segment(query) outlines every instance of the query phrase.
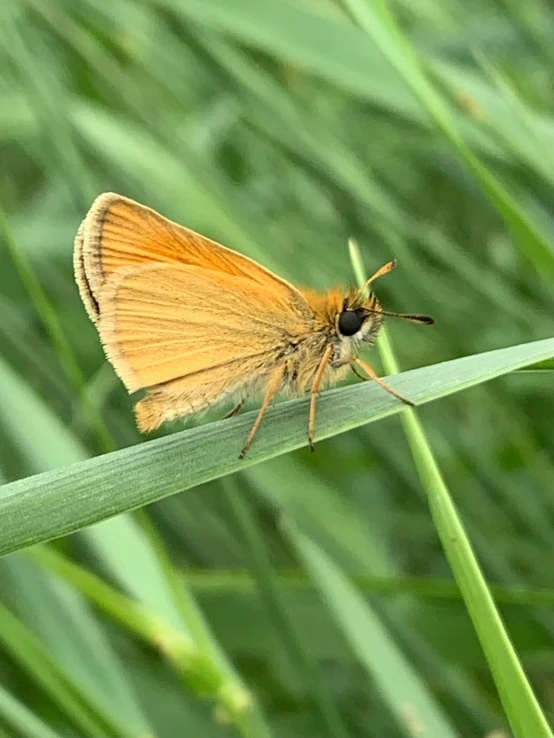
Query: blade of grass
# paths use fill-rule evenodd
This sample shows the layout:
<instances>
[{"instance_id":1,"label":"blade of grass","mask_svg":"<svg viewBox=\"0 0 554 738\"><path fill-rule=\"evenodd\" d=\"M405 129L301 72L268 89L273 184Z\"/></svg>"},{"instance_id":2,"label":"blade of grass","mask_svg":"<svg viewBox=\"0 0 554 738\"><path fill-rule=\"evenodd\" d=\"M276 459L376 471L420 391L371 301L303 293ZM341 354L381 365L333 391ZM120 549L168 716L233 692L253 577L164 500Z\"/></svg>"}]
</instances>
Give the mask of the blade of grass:
<instances>
[{"instance_id":1,"label":"blade of grass","mask_svg":"<svg viewBox=\"0 0 554 738\"><path fill-rule=\"evenodd\" d=\"M114 443L103 421L98 408L91 400L87 388L85 379L81 371L70 344L62 328L57 315L23 251L19 249L13 238L11 229L3 209L0 206L0 234L3 238L22 282L41 320L55 350L60 364L76 393L80 398L83 410L92 429L96 436L99 448L104 452L114 449Z\"/></svg>"},{"instance_id":2,"label":"blade of grass","mask_svg":"<svg viewBox=\"0 0 554 738\"><path fill-rule=\"evenodd\" d=\"M38 546L28 550L25 554L40 565L55 573L74 586L97 607L116 622L162 653L180 675L184 682L190 685L198 694L216 701L219 715L227 722L232 720L240 734L246 738L270 738L270 730L249 692L229 669L221 670L221 658L214 657L214 644L206 645L205 634L200 647L178 627L158 612L118 592L95 575L74 563L51 548Z\"/></svg>"},{"instance_id":3,"label":"blade of grass","mask_svg":"<svg viewBox=\"0 0 554 738\"><path fill-rule=\"evenodd\" d=\"M186 22L223 33L246 45L263 51L334 84L391 113L401 115L411 122L427 127L430 123L429 116L403 81L375 46L368 44L363 32L346 22L335 21L309 9L306 5L281 0L277 3L261 3L257 0L213 0L209 3L198 0L188 0L187 4L174 0L154 0L157 4L172 11ZM466 132L472 145L487 153L493 152L506 160L512 160L512 152L491 145L490 139L477 128L471 128ZM452 66L434 57L428 57L428 66L448 79ZM552 142L550 122L533 113L529 113ZM503 120L492 104L486 112L497 127ZM494 100L499 96L489 85L489 97ZM466 79L479 83L480 79L468 73ZM89 0L91 5L96 6L99 0Z\"/></svg>"},{"instance_id":4,"label":"blade of grass","mask_svg":"<svg viewBox=\"0 0 554 738\"><path fill-rule=\"evenodd\" d=\"M0 518L9 519L12 524L0 527L0 553L5 553L75 531L86 525L138 507L205 482L306 445L306 419L309 400L303 399L281 403L269 412L264 428L244 461L237 459L240 447L254 420L256 412L194 428L63 468L0 486ZM471 387L526 365L554 356L554 338L538 341L476 355L406 372L391 379L391 385L419 405ZM408 409L373 382L324 392L319 401L317 439L325 438Z\"/></svg>"},{"instance_id":5,"label":"blade of grass","mask_svg":"<svg viewBox=\"0 0 554 738\"><path fill-rule=\"evenodd\" d=\"M83 693L89 695L110 714L117 714L120 720L135 735L147 735L153 731L141 709L140 700L134 692L124 665L113 648L101 624L82 597L58 578L41 569L21 554L15 554L2 560L2 576L10 592L16 593L14 605L19 619L43 644L47 644L57 663L74 683L80 685Z\"/></svg>"},{"instance_id":6,"label":"blade of grass","mask_svg":"<svg viewBox=\"0 0 554 738\"><path fill-rule=\"evenodd\" d=\"M439 705L433 698L420 677L399 648L377 615L351 584L333 560L328 556L310 539L289 522L284 522L283 528L301 560L318 588L327 607L334 616L351 647L353 652L376 683L386 703L406 736L418 735L422 738L454 738L457 734Z\"/></svg>"},{"instance_id":7,"label":"blade of grass","mask_svg":"<svg viewBox=\"0 0 554 738\"><path fill-rule=\"evenodd\" d=\"M554 279L554 254L546 236L496 176L475 155L458 130L446 103L430 82L416 53L398 25L388 5L388 0L345 0L346 5L358 23L368 34L399 73L429 114L437 128L450 144L459 157L473 174L492 203L504 219L520 242L522 251L545 279L552 283Z\"/></svg>"},{"instance_id":8,"label":"blade of grass","mask_svg":"<svg viewBox=\"0 0 554 738\"><path fill-rule=\"evenodd\" d=\"M145 516L141 516L143 521L143 530L147 535L161 571L164 584L170 593L181 618L186 624L202 659L209 668L213 683L208 693L217 703L217 713L222 722L232 722L240 734L245 738L270 738L271 731L253 693L249 690L233 667L225 652L213 634L194 596L171 561L154 527ZM189 681L196 676L185 673ZM188 666L185 661L184 668Z\"/></svg>"},{"instance_id":9,"label":"blade of grass","mask_svg":"<svg viewBox=\"0 0 554 738\"><path fill-rule=\"evenodd\" d=\"M226 496L241 533L241 537L246 539L249 551L255 578L262 598L282 643L292 663L301 669L303 690L307 689L313 705L314 719L319 722L322 731L321 736L329 735L333 738L348 738L348 730L330 692L324 684L319 667L305 646L295 624L284 603L277 585L277 578L264 541L247 499L243 495L233 479L224 481Z\"/></svg>"},{"instance_id":10,"label":"blade of grass","mask_svg":"<svg viewBox=\"0 0 554 738\"><path fill-rule=\"evenodd\" d=\"M371 526L360 514L359 508L336 494L336 486L320 476L315 479L301 459L289 458L285 464L281 459L251 468L243 474L257 493L298 525L328 551L333 547L336 555L346 556L349 567L381 576L394 576L399 574L394 554L386 537L380 533L373 536Z\"/></svg>"},{"instance_id":11,"label":"blade of grass","mask_svg":"<svg viewBox=\"0 0 554 738\"><path fill-rule=\"evenodd\" d=\"M45 41L35 24L23 22L23 16L17 12L16 6L7 6L7 11L2 16L2 31L4 38L9 38L9 43L2 43L3 50L10 56L14 66L18 72L18 82L27 92L27 101L38 119L41 121L40 132L42 146L35 151L45 163L56 161L61 162L64 175L61 180L69 195L77 207L83 207L94 198L96 191L93 179L75 140L74 131L69 118L64 115L64 106L60 104L64 89L62 76L48 63L40 65L40 74L37 74L36 59L42 57Z\"/></svg>"},{"instance_id":12,"label":"blade of grass","mask_svg":"<svg viewBox=\"0 0 554 738\"><path fill-rule=\"evenodd\" d=\"M355 571L349 571L345 574L362 592L386 595L409 594L421 599L450 601L461 599L461 593L454 580L416 577L377 577L360 574ZM197 594L228 591L235 593L249 594L256 588L256 582L249 572L234 569L224 570L219 569L215 572L207 572L199 570L187 570L183 574L188 584ZM491 585L490 588L497 602L512 605L554 608L554 589ZM284 590L295 590L308 591L313 588L311 582L301 570L280 570L278 574L278 587Z\"/></svg>"},{"instance_id":13,"label":"blade of grass","mask_svg":"<svg viewBox=\"0 0 554 738\"><path fill-rule=\"evenodd\" d=\"M6 437L12 439L26 463L26 468L35 472L40 472L82 460L88 456L86 450L65 426L48 405L18 373L0 357L0 401L3 417L15 419L7 426ZM49 443L45 444L43 439L48 439Z\"/></svg>"},{"instance_id":14,"label":"blade of grass","mask_svg":"<svg viewBox=\"0 0 554 738\"><path fill-rule=\"evenodd\" d=\"M121 717L111 712L78 684L71 677L57 661L55 655L49 653L39 640L17 619L13 613L0 603L0 639L3 643L4 647L21 666L73 723L83 735L95 738L101 738L107 734L119 738L128 738L130 729Z\"/></svg>"},{"instance_id":15,"label":"blade of grass","mask_svg":"<svg viewBox=\"0 0 554 738\"><path fill-rule=\"evenodd\" d=\"M23 738L60 738L63 734L54 731L33 712L0 684L0 714L2 722L14 730L17 735Z\"/></svg>"},{"instance_id":16,"label":"blade of grass","mask_svg":"<svg viewBox=\"0 0 554 738\"><path fill-rule=\"evenodd\" d=\"M552 738L552 734L507 633L472 548L419 419L415 411L410 408L401 418L419 476L427 495L432 515L446 555L461 591L487 660L514 735L518 738L527 738L532 735L538 738ZM384 329L379 336L379 348L385 370L395 375L399 370L387 333ZM351 240L349 246L354 271L358 283L362 285L365 280L365 272L356 243Z\"/></svg>"}]
</instances>

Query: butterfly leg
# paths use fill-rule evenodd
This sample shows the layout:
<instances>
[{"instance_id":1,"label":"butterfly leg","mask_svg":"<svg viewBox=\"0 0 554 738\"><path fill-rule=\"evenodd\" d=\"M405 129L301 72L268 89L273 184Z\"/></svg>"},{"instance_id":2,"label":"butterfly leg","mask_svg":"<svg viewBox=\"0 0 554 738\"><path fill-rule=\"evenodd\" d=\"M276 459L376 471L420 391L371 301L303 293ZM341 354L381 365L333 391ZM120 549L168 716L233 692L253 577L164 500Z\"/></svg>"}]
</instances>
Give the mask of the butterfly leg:
<instances>
[{"instance_id":1,"label":"butterfly leg","mask_svg":"<svg viewBox=\"0 0 554 738\"><path fill-rule=\"evenodd\" d=\"M365 376L358 372L355 366L354 361L357 360L353 358L351 359L352 363L351 362L350 367L354 374L364 381L369 381L369 378Z\"/></svg>"},{"instance_id":2,"label":"butterfly leg","mask_svg":"<svg viewBox=\"0 0 554 738\"><path fill-rule=\"evenodd\" d=\"M362 379L373 379L385 390L390 394L409 406L415 406L412 402L398 393L382 380L371 367L365 362L358 358L352 360L365 371L368 377L362 377ZM352 363L351 367L356 374L360 376L355 368L354 363Z\"/></svg>"},{"instance_id":3,"label":"butterfly leg","mask_svg":"<svg viewBox=\"0 0 554 738\"><path fill-rule=\"evenodd\" d=\"M252 443L255 435L269 406L279 390L284 374L284 367L279 369L269 382L263 402L253 426L239 455L239 459L243 459Z\"/></svg>"},{"instance_id":4,"label":"butterfly leg","mask_svg":"<svg viewBox=\"0 0 554 738\"><path fill-rule=\"evenodd\" d=\"M325 369L333 351L333 347L329 345L324 353L314 377L311 390L311 395L308 430L308 438L310 447L313 452L315 449L313 440L314 436L315 424L316 402L318 393L322 382Z\"/></svg>"},{"instance_id":5,"label":"butterfly leg","mask_svg":"<svg viewBox=\"0 0 554 738\"><path fill-rule=\"evenodd\" d=\"M245 400L241 400L231 411L224 415L221 419L224 420L232 417L239 412L242 407L244 404Z\"/></svg>"}]
</instances>

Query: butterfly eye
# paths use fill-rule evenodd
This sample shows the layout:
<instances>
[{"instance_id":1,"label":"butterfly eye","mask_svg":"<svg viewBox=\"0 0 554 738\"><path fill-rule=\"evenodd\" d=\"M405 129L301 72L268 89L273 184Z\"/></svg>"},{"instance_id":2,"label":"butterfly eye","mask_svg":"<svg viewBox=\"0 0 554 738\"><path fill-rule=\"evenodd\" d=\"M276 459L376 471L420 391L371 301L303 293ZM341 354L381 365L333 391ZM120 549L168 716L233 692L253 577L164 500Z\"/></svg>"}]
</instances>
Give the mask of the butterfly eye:
<instances>
[{"instance_id":1,"label":"butterfly eye","mask_svg":"<svg viewBox=\"0 0 554 738\"><path fill-rule=\"evenodd\" d=\"M359 312L351 310L345 310L340 314L338 322L338 329L343 336L351 336L358 332L363 322L363 317Z\"/></svg>"}]
</instances>

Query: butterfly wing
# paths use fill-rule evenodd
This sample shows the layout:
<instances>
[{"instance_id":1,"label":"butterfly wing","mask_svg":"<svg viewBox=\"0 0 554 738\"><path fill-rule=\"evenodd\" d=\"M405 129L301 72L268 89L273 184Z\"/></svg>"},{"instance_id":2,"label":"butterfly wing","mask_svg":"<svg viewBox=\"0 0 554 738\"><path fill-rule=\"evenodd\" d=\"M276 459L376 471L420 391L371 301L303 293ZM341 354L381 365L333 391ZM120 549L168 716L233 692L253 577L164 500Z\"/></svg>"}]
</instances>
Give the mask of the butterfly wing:
<instances>
[{"instance_id":1,"label":"butterfly wing","mask_svg":"<svg viewBox=\"0 0 554 738\"><path fill-rule=\"evenodd\" d=\"M106 282L99 295L101 309L98 328L107 356L130 393L143 388L153 390L154 406L149 398L138 404L153 417L140 423L142 430L158 426L163 420L195 412L245 388L263 384L283 359L292 344L308 333L311 327L290 296L257 284L244 278L179 264L148 264L138 267L121 269Z\"/></svg>"},{"instance_id":2,"label":"butterfly wing","mask_svg":"<svg viewBox=\"0 0 554 738\"><path fill-rule=\"evenodd\" d=\"M105 193L97 198L83 222L75 239L74 264L76 278L84 304L91 319L96 322L101 311L99 300L103 285L121 268L138 266L150 263L187 265L250 280L284 297L296 296L297 308L307 316L311 313L300 293L291 285L252 260L165 218L153 210L132 200L113 193Z\"/></svg>"}]
</instances>

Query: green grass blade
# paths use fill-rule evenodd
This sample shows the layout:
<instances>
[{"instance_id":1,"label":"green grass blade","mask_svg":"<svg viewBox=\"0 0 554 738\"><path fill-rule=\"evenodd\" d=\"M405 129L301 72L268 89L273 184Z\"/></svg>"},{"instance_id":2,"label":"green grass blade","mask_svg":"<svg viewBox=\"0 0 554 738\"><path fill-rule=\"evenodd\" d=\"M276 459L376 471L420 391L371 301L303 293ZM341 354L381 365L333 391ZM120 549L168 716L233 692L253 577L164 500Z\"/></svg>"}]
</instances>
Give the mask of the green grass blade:
<instances>
[{"instance_id":1,"label":"green grass blade","mask_svg":"<svg viewBox=\"0 0 554 738\"><path fill-rule=\"evenodd\" d=\"M24 253L15 242L9 223L4 212L0 206L0 234L3 238L22 282L49 336L65 374L80 398L84 412L91 427L95 433L100 450L104 452L114 448L114 444L98 410L89 397L84 377L78 364L72 348L64 332L58 317Z\"/></svg>"},{"instance_id":2,"label":"green grass blade","mask_svg":"<svg viewBox=\"0 0 554 738\"><path fill-rule=\"evenodd\" d=\"M109 714L118 715L120 721L135 734L147 734L153 730L141 710L140 702L133 690L121 661L115 653L109 638L97 620L96 615L80 595L58 578L41 569L21 554L15 554L2 560L1 575L17 593L16 611L20 620L42 643L46 644L56 663L67 675L69 680L80 686L84 694L88 695Z\"/></svg>"},{"instance_id":3,"label":"green grass blade","mask_svg":"<svg viewBox=\"0 0 554 738\"><path fill-rule=\"evenodd\" d=\"M309 401L304 399L281 404L269 413L263 428L245 461L238 461L238 453L255 417L254 413L188 430L143 444L5 485L0 488L0 518L11 521L11 525L0 528L0 554L75 531L86 525L141 506L215 478L306 445L306 420ZM455 360L406 372L390 379L393 387L419 405L471 387L522 367L554 356L554 339L546 339ZM317 438L326 438L406 409L373 382L326 392L319 400Z\"/></svg>"},{"instance_id":4,"label":"green grass blade","mask_svg":"<svg viewBox=\"0 0 554 738\"><path fill-rule=\"evenodd\" d=\"M0 603L0 641L6 650L17 663L32 676L35 683L63 712L73 723L82 735L94 738L101 738L107 733L115 738L128 738L130 729L125 723L122 717L113 712L72 679L71 675L58 663L55 655L27 628L19 620L10 610Z\"/></svg>"},{"instance_id":5,"label":"green grass blade","mask_svg":"<svg viewBox=\"0 0 554 738\"><path fill-rule=\"evenodd\" d=\"M63 734L55 731L44 722L32 711L16 697L0 685L0 716L2 723L13 729L17 735L23 738L60 738Z\"/></svg>"},{"instance_id":6,"label":"green grass blade","mask_svg":"<svg viewBox=\"0 0 554 738\"><path fill-rule=\"evenodd\" d=\"M308 537L290 524L285 524L284 528L298 555L317 586L327 607L334 616L356 656L376 683L384 699L406 736L417 734L423 738L454 738L457 734L421 679L397 645L380 619L331 558Z\"/></svg>"},{"instance_id":7,"label":"green grass blade","mask_svg":"<svg viewBox=\"0 0 554 738\"><path fill-rule=\"evenodd\" d=\"M521 249L535 266L541 275L551 283L554 281L554 253L547 237L497 177L479 160L457 128L448 107L426 76L422 64L390 12L387 0L372 2L368 0L346 0L346 4L359 24L368 34L399 73L425 108L439 130L475 177L488 197L521 243Z\"/></svg>"},{"instance_id":8,"label":"green grass blade","mask_svg":"<svg viewBox=\"0 0 554 738\"><path fill-rule=\"evenodd\" d=\"M451 601L461 599L461 593L454 580L448 579L409 577L384 577L364 575L349 570L346 574L359 590L367 594L396 595L403 593L418 597L422 599ZM196 594L213 592L250 593L255 590L256 583L250 572L233 569L207 573L200 570L188 570L185 574L186 582ZM511 605L529 606L534 605L548 609L554 607L554 589L541 588L510 587L493 584L490 588L496 601ZM313 588L311 582L301 570L292 569L279 571L278 586L283 590L293 590L309 591Z\"/></svg>"},{"instance_id":9,"label":"green grass blade","mask_svg":"<svg viewBox=\"0 0 554 738\"><path fill-rule=\"evenodd\" d=\"M540 738L552 738L552 734L516 654L482 573L462 523L429 446L422 425L413 411L405 420L408 438L421 480L427 492L432 514L446 554L457 582L460 588L487 659L514 735L518 738L526 738L531 735Z\"/></svg>"},{"instance_id":10,"label":"green grass blade","mask_svg":"<svg viewBox=\"0 0 554 738\"><path fill-rule=\"evenodd\" d=\"M233 480L224 480L224 488L232 514L236 520L241 536L247 541L251 564L258 586L260 594L285 652L300 677L299 681L307 691L313 706L314 719L320 726L322 738L327 735L333 738L349 738L349 733L341 714L322 678L319 666L305 646L294 621L287 609L277 584L277 577L268 553L267 548L259 529L259 522L255 518L248 500Z\"/></svg>"},{"instance_id":11,"label":"green grass blade","mask_svg":"<svg viewBox=\"0 0 554 738\"><path fill-rule=\"evenodd\" d=\"M207 634L202 637L200 645L184 632L180 623L174 623L155 608L121 594L94 574L77 565L51 548L37 546L26 552L31 559L64 579L89 599L91 603L127 630L143 640L152 647L159 650L187 684L203 697L213 699L217 705L217 710L226 721L235 723L238 733L246 738L269 738L271 732L252 695L229 667L222 668L221 659L214 658L215 645L206 643Z\"/></svg>"},{"instance_id":12,"label":"green grass blade","mask_svg":"<svg viewBox=\"0 0 554 738\"><path fill-rule=\"evenodd\" d=\"M53 411L25 380L21 375L17 373L0 356L0 400L3 416L14 419L9 426L7 436L18 448L19 452L26 460L27 468L37 472L55 468L85 459L87 454L85 449ZM48 446L43 442L46 437L50 440ZM31 425L34 432L28 432Z\"/></svg>"},{"instance_id":13,"label":"green grass blade","mask_svg":"<svg viewBox=\"0 0 554 738\"><path fill-rule=\"evenodd\" d=\"M460 588L492 673L509 722L517 738L526 738L532 735L538 738L552 738L552 734L510 640L455 506L445 483L422 425L415 411L409 410L402 417L404 428L422 484L426 492L435 524L455 578ZM387 332L383 330L379 338L379 347L386 371L395 373L399 370ZM358 282L363 285L365 274L357 246L354 241L350 241L349 248L355 274Z\"/></svg>"},{"instance_id":14,"label":"green grass blade","mask_svg":"<svg viewBox=\"0 0 554 738\"><path fill-rule=\"evenodd\" d=\"M426 110L418 101L406 83L399 77L394 68L375 45L369 44L363 32L339 16L332 18L316 10L312 12L307 3L301 4L282 0L278 3L263 3L258 0L211 0L210 4L199 0L188 0L186 4L175 0L155 0L156 4L169 9L186 22L223 33L244 44L264 51L311 74L316 75L393 114L399 114L412 123L428 127L431 122ZM514 153L496 146L491 147L489 138L476 128L469 128L466 133L471 145L510 161ZM452 74L452 66L430 55L427 61L435 73L439 74L454 87L459 75ZM545 134L550 142L554 141L549 123L530 110L529 117ZM502 127L503 117L493 104L488 107L482 103L495 127ZM499 96L493 87L487 86L487 98L496 101ZM482 86L482 80L466 71L465 79ZM393 53L399 50L393 41L389 47Z\"/></svg>"}]
</instances>

